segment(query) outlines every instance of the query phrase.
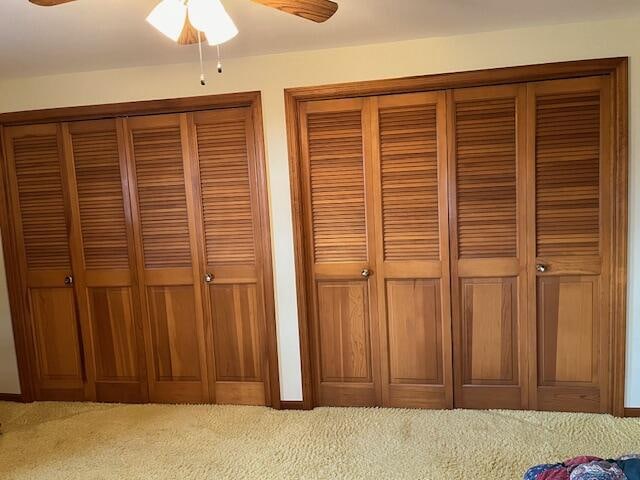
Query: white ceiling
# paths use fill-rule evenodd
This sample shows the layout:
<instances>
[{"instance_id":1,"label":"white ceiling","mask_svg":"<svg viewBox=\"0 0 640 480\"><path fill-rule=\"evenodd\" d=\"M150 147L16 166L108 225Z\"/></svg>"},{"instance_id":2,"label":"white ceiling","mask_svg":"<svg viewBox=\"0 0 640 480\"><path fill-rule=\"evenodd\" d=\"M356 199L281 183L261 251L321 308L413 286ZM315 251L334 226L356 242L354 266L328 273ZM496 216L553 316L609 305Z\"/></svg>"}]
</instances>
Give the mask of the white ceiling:
<instances>
[{"instance_id":1,"label":"white ceiling","mask_svg":"<svg viewBox=\"0 0 640 480\"><path fill-rule=\"evenodd\" d=\"M222 0L238 26L241 34L223 47L225 58L300 50L315 49L513 28L523 26L577 22L585 20L616 18L640 14L640 2L636 0L337 0L340 6L336 15L325 24L316 24L264 7L249 0ZM46 8L34 6L26 0L0 0L0 77L13 77L147 65L191 62L197 59L197 47L179 47L158 33L143 20L159 0L80 0L60 6ZM212 49L205 52L210 59L215 55Z\"/></svg>"}]
</instances>

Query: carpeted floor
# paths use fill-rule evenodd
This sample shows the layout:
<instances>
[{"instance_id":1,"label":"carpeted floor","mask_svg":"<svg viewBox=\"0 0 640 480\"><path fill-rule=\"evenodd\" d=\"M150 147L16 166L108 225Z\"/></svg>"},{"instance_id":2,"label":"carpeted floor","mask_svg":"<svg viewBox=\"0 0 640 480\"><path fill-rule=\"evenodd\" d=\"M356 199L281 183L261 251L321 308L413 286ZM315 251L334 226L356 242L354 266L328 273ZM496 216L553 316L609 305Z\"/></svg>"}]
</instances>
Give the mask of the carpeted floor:
<instances>
[{"instance_id":1,"label":"carpeted floor","mask_svg":"<svg viewBox=\"0 0 640 480\"><path fill-rule=\"evenodd\" d=\"M61 479L235 479L437 479L520 479L527 466L581 454L609 457L632 451L640 452L640 419L615 419L609 416L595 415L497 411L441 411L374 409L341 409L321 408L310 412L276 411L265 408L217 406L144 406L56 403L17 404L0 402L0 418L3 433L0 437L0 479Z\"/></svg>"}]
</instances>

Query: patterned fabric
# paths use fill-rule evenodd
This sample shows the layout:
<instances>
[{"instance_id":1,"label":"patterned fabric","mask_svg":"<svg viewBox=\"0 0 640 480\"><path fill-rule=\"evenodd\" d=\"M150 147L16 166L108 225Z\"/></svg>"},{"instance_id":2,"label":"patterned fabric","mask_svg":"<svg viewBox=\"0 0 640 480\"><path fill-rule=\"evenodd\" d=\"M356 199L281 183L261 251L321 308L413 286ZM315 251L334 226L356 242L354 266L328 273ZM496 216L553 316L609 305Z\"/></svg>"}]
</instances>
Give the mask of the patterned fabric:
<instances>
[{"instance_id":1,"label":"patterned fabric","mask_svg":"<svg viewBox=\"0 0 640 480\"><path fill-rule=\"evenodd\" d=\"M549 470L548 470L539 475L536 480L570 480L570 476L569 472L567 468L563 466L559 466Z\"/></svg>"},{"instance_id":2,"label":"patterned fabric","mask_svg":"<svg viewBox=\"0 0 640 480\"><path fill-rule=\"evenodd\" d=\"M525 474L523 480L538 480L540 474L547 471L561 466L560 464L544 464L540 465L530 468Z\"/></svg>"},{"instance_id":3,"label":"patterned fabric","mask_svg":"<svg viewBox=\"0 0 640 480\"><path fill-rule=\"evenodd\" d=\"M577 466L571 473L570 480L628 480L624 473L616 464L603 461L596 461Z\"/></svg>"},{"instance_id":4,"label":"patterned fabric","mask_svg":"<svg viewBox=\"0 0 640 480\"><path fill-rule=\"evenodd\" d=\"M604 459L598 457L592 456L578 456L573 458L565 460L563 464L568 467L576 467L580 465L592 462L601 461Z\"/></svg>"}]
</instances>

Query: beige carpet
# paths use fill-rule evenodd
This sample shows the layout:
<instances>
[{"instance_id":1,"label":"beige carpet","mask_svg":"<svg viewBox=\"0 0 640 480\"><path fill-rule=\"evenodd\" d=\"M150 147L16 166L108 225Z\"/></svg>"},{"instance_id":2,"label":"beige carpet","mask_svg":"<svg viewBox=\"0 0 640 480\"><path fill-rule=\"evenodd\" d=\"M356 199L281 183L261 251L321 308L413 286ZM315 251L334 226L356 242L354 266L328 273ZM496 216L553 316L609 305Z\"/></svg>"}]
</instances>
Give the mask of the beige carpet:
<instances>
[{"instance_id":1,"label":"beige carpet","mask_svg":"<svg viewBox=\"0 0 640 480\"><path fill-rule=\"evenodd\" d=\"M280 412L264 408L213 406L137 406L57 403L15 404L0 402L0 421L4 432L0 438L0 479L84 479L433 479L519 479L528 466L579 454L591 454L608 457L632 451L640 452L640 420L592 415L496 411L436 411L373 409L319 409L309 412Z\"/></svg>"}]
</instances>

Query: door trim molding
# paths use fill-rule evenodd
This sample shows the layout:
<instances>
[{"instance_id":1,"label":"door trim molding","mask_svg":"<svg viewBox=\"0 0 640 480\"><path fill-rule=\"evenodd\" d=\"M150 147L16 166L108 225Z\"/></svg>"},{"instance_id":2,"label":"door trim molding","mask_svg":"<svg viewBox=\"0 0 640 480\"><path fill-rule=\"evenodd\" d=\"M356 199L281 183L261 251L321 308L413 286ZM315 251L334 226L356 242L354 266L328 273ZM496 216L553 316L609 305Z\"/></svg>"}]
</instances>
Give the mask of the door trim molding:
<instances>
[{"instance_id":1,"label":"door trim molding","mask_svg":"<svg viewBox=\"0 0 640 480\"><path fill-rule=\"evenodd\" d=\"M269 212L269 203L265 151L264 133L262 119L261 92L248 92L157 100L35 110L0 114L0 175L2 179L0 187L0 224L11 311L22 397L25 402L34 401L34 354L27 319L28 312L23 307L19 267L15 261L17 250L13 218L9 213L7 167L3 131L6 127L16 125L37 124L161 114L167 114L240 107L251 108L255 132L256 161L259 172L260 208L263 214L260 219L265 238L261 239L262 246L267 332L266 344L269 369L265 369L271 407L280 408L279 372L277 347L275 305Z\"/></svg>"},{"instance_id":2,"label":"door trim molding","mask_svg":"<svg viewBox=\"0 0 640 480\"><path fill-rule=\"evenodd\" d=\"M614 147L613 157L614 171L613 181L614 211L612 222L613 236L611 266L611 304L612 336L610 352L612 364L611 375L611 385L613 412L617 417L625 414L624 403L626 332L627 261L628 179L628 57L618 57L491 69L383 80L368 81L286 89L285 100L291 195L299 327L304 407L313 408L314 397L310 347L308 291L309 287L309 255L306 249L302 195L302 191L299 111L301 102L313 100L323 100L471 87L604 75L611 77L613 120L612 140Z\"/></svg>"}]
</instances>

